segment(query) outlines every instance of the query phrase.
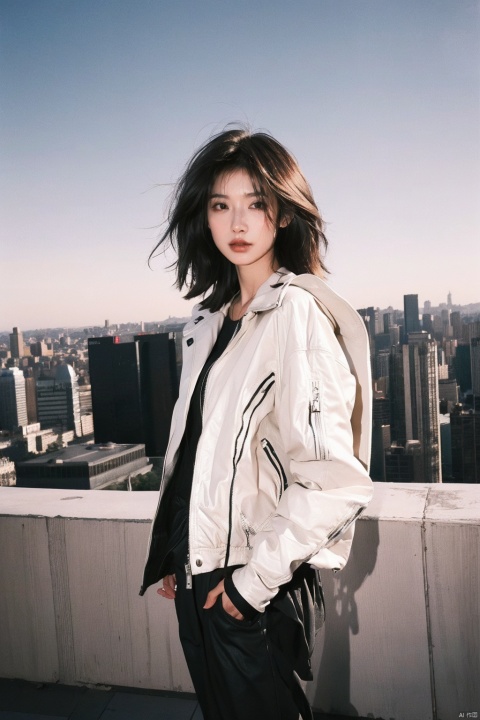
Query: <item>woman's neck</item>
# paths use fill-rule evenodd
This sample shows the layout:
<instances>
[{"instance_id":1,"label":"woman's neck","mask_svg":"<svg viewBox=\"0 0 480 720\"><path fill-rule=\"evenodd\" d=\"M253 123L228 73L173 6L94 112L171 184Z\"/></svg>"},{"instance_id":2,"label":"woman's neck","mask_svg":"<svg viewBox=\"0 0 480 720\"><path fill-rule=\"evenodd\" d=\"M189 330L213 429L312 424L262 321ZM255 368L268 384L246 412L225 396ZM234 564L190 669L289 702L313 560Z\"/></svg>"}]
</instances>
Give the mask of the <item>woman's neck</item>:
<instances>
[{"instance_id":1,"label":"woman's neck","mask_svg":"<svg viewBox=\"0 0 480 720\"><path fill-rule=\"evenodd\" d=\"M230 311L230 315L232 319L239 319L244 315L261 285L278 269L279 265L276 261L273 266L267 266L259 267L251 266L237 267L237 272L240 288L240 292L232 304Z\"/></svg>"}]
</instances>

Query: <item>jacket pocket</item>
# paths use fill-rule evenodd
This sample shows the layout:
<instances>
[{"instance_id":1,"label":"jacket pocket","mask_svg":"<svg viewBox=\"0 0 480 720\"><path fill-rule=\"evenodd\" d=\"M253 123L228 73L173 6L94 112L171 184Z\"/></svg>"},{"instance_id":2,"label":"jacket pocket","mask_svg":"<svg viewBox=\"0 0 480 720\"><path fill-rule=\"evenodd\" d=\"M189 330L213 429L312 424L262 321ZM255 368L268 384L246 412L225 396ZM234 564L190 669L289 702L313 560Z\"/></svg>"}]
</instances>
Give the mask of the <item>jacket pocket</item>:
<instances>
[{"instance_id":1,"label":"jacket pocket","mask_svg":"<svg viewBox=\"0 0 480 720\"><path fill-rule=\"evenodd\" d=\"M330 456L328 446L325 425L324 411L322 407L321 386L319 381L312 381L311 395L309 409L309 423L313 437L315 456L316 460L329 460Z\"/></svg>"},{"instance_id":2,"label":"jacket pocket","mask_svg":"<svg viewBox=\"0 0 480 720\"><path fill-rule=\"evenodd\" d=\"M262 448L266 456L276 473L279 481L277 497L277 502L280 500L283 490L287 488L288 484L287 478L284 470L279 458L272 445L267 438L263 438L261 441Z\"/></svg>"}]
</instances>

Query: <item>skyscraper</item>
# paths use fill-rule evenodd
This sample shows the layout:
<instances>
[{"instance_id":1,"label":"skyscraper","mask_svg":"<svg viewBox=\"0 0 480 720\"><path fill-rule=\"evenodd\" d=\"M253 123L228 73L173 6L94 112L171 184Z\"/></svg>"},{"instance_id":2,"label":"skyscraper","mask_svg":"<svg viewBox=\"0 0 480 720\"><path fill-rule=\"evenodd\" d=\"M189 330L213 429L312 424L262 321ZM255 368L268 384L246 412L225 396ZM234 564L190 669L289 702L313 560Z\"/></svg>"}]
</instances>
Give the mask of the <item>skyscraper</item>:
<instances>
[{"instance_id":1,"label":"skyscraper","mask_svg":"<svg viewBox=\"0 0 480 720\"><path fill-rule=\"evenodd\" d=\"M400 446L405 448L409 442L417 440L420 444L422 459L422 482L441 482L440 448L438 374L436 343L429 339L427 332L411 332L409 336L408 344L392 348L390 371L391 417L392 439Z\"/></svg>"},{"instance_id":2,"label":"skyscraper","mask_svg":"<svg viewBox=\"0 0 480 720\"><path fill-rule=\"evenodd\" d=\"M25 380L26 402L27 410L28 424L36 423L38 421L37 406L36 383L32 368L28 368L25 372L26 375Z\"/></svg>"},{"instance_id":3,"label":"skyscraper","mask_svg":"<svg viewBox=\"0 0 480 720\"><path fill-rule=\"evenodd\" d=\"M455 376L462 392L464 393L472 389L471 361L471 351L470 344L464 343L460 343L457 347L453 365L454 367Z\"/></svg>"},{"instance_id":4,"label":"skyscraper","mask_svg":"<svg viewBox=\"0 0 480 720\"><path fill-rule=\"evenodd\" d=\"M404 329L405 341L409 333L414 332L418 332L420 329L419 315L418 298L418 294L408 294L404 296Z\"/></svg>"},{"instance_id":5,"label":"skyscraper","mask_svg":"<svg viewBox=\"0 0 480 720\"><path fill-rule=\"evenodd\" d=\"M19 331L17 327L13 327L13 331L10 335L10 349L12 358L19 359L24 355L24 346L23 335L21 331Z\"/></svg>"},{"instance_id":6,"label":"skyscraper","mask_svg":"<svg viewBox=\"0 0 480 720\"><path fill-rule=\"evenodd\" d=\"M419 440L422 447L423 460L424 482L441 482L440 447L438 380L437 351L435 341L429 340L427 332L410 333L408 345L403 346L404 377L406 401L405 406L406 440Z\"/></svg>"},{"instance_id":7,"label":"skyscraper","mask_svg":"<svg viewBox=\"0 0 480 720\"><path fill-rule=\"evenodd\" d=\"M0 377L0 428L11 432L19 426L23 426L28 424L24 373L14 366L13 368L2 370Z\"/></svg>"},{"instance_id":8,"label":"skyscraper","mask_svg":"<svg viewBox=\"0 0 480 720\"><path fill-rule=\"evenodd\" d=\"M88 338L89 370L91 385L94 431L95 443L113 442L123 444L143 442L143 426L140 401L140 373L138 347L136 343L119 343L119 337Z\"/></svg>"},{"instance_id":9,"label":"skyscraper","mask_svg":"<svg viewBox=\"0 0 480 720\"><path fill-rule=\"evenodd\" d=\"M118 343L114 337L89 338L88 345L95 442L145 443L147 456L161 456L165 454L171 417L178 390L174 339L167 333L136 336L133 343Z\"/></svg>"},{"instance_id":10,"label":"skyscraper","mask_svg":"<svg viewBox=\"0 0 480 720\"><path fill-rule=\"evenodd\" d=\"M454 339L461 340L462 338L462 325L461 314L457 311L453 311L450 316L450 321L452 326L453 336Z\"/></svg>"},{"instance_id":11,"label":"skyscraper","mask_svg":"<svg viewBox=\"0 0 480 720\"><path fill-rule=\"evenodd\" d=\"M450 415L450 419L452 450L452 474L455 482L480 483L480 413L473 410L465 411L461 405L457 405Z\"/></svg>"},{"instance_id":12,"label":"skyscraper","mask_svg":"<svg viewBox=\"0 0 480 720\"><path fill-rule=\"evenodd\" d=\"M80 409L77 377L72 367L67 364L61 364L56 367L55 378L46 378L41 376L37 381L37 407L38 419L43 429L52 428L61 428L65 430L74 430L77 437L82 436L80 417Z\"/></svg>"},{"instance_id":13,"label":"skyscraper","mask_svg":"<svg viewBox=\"0 0 480 720\"><path fill-rule=\"evenodd\" d=\"M470 343L471 353L471 368L472 390L474 401L474 409L480 409L480 337L476 338L472 338Z\"/></svg>"}]
</instances>

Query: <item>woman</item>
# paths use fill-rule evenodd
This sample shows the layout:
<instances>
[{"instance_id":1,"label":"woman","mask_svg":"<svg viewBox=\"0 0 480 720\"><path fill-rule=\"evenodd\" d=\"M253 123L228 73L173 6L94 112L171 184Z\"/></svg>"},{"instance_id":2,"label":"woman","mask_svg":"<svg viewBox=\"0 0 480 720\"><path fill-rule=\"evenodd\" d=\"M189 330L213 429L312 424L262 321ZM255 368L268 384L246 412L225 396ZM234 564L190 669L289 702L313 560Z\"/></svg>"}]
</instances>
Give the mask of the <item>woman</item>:
<instances>
[{"instance_id":1,"label":"woman","mask_svg":"<svg viewBox=\"0 0 480 720\"><path fill-rule=\"evenodd\" d=\"M294 720L313 717L297 678L311 679L309 658L313 647L316 612L323 599L314 568L342 569L348 557L356 518L370 500L372 488L368 473L370 410L369 355L365 329L360 317L319 278L325 272L320 252L326 248L323 224L308 185L292 155L270 135L230 129L211 139L191 160L177 187L166 231L159 243L173 242L178 254L176 265L178 288L188 286L187 298L205 296L184 328L182 377L166 455L158 510L153 524L141 595L148 586L162 579L159 595L175 601L183 649L205 720Z\"/></svg>"}]
</instances>

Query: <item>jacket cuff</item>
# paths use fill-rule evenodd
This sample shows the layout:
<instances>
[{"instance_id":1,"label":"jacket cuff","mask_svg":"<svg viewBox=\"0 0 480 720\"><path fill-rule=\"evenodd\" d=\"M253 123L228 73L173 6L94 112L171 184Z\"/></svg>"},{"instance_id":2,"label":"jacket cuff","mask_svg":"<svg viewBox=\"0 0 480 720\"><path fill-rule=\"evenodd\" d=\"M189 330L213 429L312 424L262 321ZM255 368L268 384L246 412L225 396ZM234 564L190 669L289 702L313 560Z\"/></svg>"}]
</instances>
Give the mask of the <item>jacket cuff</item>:
<instances>
[{"instance_id":1,"label":"jacket cuff","mask_svg":"<svg viewBox=\"0 0 480 720\"><path fill-rule=\"evenodd\" d=\"M260 613L257 609L248 603L236 588L231 575L227 575L224 580L224 588L230 600L247 621L256 620Z\"/></svg>"}]
</instances>

